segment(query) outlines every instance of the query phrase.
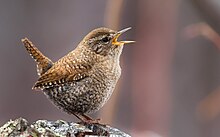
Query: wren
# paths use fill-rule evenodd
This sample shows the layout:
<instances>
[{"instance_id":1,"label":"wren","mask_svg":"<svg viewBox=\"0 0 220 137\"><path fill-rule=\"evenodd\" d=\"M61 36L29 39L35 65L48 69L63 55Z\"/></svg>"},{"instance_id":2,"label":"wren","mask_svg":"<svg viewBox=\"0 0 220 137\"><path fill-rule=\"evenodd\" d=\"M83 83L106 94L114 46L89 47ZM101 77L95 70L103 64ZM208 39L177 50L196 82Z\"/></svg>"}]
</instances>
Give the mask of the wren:
<instances>
[{"instance_id":1,"label":"wren","mask_svg":"<svg viewBox=\"0 0 220 137\"><path fill-rule=\"evenodd\" d=\"M98 28L93 30L88 34L82 40L75 49L60 59L56 62L52 62L49 58L45 56L37 49L33 43L26 38L22 39L22 41L26 49L35 61L37 65L37 70L39 78L35 84L34 83L33 89L38 90L42 90L45 95L59 108L68 113L74 115L83 122L88 123L96 123L99 121L91 118L87 114L96 112L98 110L108 101L112 93L121 74L120 61L120 57L124 44L131 43L135 41L118 41L118 37L125 32L132 28L127 28L120 31L116 31L106 28Z\"/></svg>"}]
</instances>

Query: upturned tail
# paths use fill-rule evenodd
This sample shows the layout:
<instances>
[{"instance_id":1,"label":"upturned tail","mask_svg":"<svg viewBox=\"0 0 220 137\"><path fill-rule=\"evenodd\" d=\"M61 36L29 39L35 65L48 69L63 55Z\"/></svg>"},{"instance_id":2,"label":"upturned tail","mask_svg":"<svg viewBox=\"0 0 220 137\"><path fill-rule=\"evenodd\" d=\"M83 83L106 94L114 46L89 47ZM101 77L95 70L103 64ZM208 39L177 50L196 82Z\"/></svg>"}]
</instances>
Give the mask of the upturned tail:
<instances>
[{"instance_id":1,"label":"upturned tail","mask_svg":"<svg viewBox=\"0 0 220 137\"><path fill-rule=\"evenodd\" d=\"M21 40L26 49L30 55L35 61L37 64L37 71L39 76L40 76L46 72L53 66L53 62L48 58L41 53L30 40L27 39L29 38L25 38Z\"/></svg>"}]
</instances>

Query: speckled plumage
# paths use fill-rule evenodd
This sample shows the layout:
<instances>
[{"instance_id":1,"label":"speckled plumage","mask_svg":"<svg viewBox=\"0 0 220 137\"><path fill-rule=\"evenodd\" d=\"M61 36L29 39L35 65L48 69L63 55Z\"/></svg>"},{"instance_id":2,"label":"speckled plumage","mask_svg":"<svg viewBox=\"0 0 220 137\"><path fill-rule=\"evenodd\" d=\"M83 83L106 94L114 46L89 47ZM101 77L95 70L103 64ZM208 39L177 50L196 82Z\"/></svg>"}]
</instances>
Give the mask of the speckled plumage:
<instances>
[{"instance_id":1,"label":"speckled plumage","mask_svg":"<svg viewBox=\"0 0 220 137\"><path fill-rule=\"evenodd\" d=\"M118 36L122 34L107 28L99 28L90 32L79 44L74 50L65 56L54 63L46 57L26 38L22 40L27 50L37 63L37 68L39 76L38 80L32 88L37 89L43 90L45 95L57 106L68 113L76 115L80 119L82 114L84 116L87 118L86 113L92 113L100 109L106 102L110 97L112 93L121 74L121 69L119 63L119 59L125 42L117 42Z\"/></svg>"}]
</instances>

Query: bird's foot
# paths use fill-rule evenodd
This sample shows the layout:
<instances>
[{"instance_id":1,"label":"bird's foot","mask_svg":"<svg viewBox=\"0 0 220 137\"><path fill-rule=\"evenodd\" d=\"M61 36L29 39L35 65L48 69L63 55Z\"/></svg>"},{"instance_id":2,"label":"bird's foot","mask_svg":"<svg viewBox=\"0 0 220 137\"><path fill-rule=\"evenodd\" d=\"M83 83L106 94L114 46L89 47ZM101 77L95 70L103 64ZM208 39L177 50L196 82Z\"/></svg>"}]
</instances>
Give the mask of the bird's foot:
<instances>
[{"instance_id":1,"label":"bird's foot","mask_svg":"<svg viewBox=\"0 0 220 137\"><path fill-rule=\"evenodd\" d=\"M75 116L81 120L82 121L77 123L83 125L93 131L91 132L89 132L89 134L102 136L105 135L103 136L108 136L110 135L108 131L107 129L106 131L106 125L104 124L100 124L100 120L102 119L93 119L90 117L84 114L74 114Z\"/></svg>"},{"instance_id":2,"label":"bird's foot","mask_svg":"<svg viewBox=\"0 0 220 137\"><path fill-rule=\"evenodd\" d=\"M100 123L101 119L93 119L87 115L83 114L74 114L75 116L81 120L82 121L78 123L81 124L85 124L83 125L88 124L98 124L102 125Z\"/></svg>"},{"instance_id":3,"label":"bird's foot","mask_svg":"<svg viewBox=\"0 0 220 137\"><path fill-rule=\"evenodd\" d=\"M84 124L100 124L101 119L85 119L81 121L83 125Z\"/></svg>"},{"instance_id":4,"label":"bird's foot","mask_svg":"<svg viewBox=\"0 0 220 137\"><path fill-rule=\"evenodd\" d=\"M85 123L92 124L99 124L101 119L91 119L84 121Z\"/></svg>"}]
</instances>

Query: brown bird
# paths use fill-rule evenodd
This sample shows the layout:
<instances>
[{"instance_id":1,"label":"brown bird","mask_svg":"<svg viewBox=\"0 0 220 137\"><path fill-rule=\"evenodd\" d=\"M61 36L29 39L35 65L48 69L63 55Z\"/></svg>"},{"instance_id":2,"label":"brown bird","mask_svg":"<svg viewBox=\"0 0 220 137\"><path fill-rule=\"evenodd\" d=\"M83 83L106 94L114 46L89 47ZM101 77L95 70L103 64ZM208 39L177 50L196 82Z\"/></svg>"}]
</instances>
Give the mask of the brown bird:
<instances>
[{"instance_id":1,"label":"brown bird","mask_svg":"<svg viewBox=\"0 0 220 137\"><path fill-rule=\"evenodd\" d=\"M88 34L87 34L75 49L54 63L50 59L45 56L26 38L22 39L22 41L26 49L37 64L37 71L39 76L38 80L33 87L33 89L42 90L47 97L59 108L70 114L73 114L83 122L88 123L97 123L98 119L93 119L85 114L93 113L101 108L106 102L110 97L112 93L121 74L121 69L119 64L119 60L124 44L135 42L133 41L118 41L118 37L125 32L132 28L127 28L120 31L116 31L106 28L100 28L93 30Z\"/></svg>"}]
</instances>

